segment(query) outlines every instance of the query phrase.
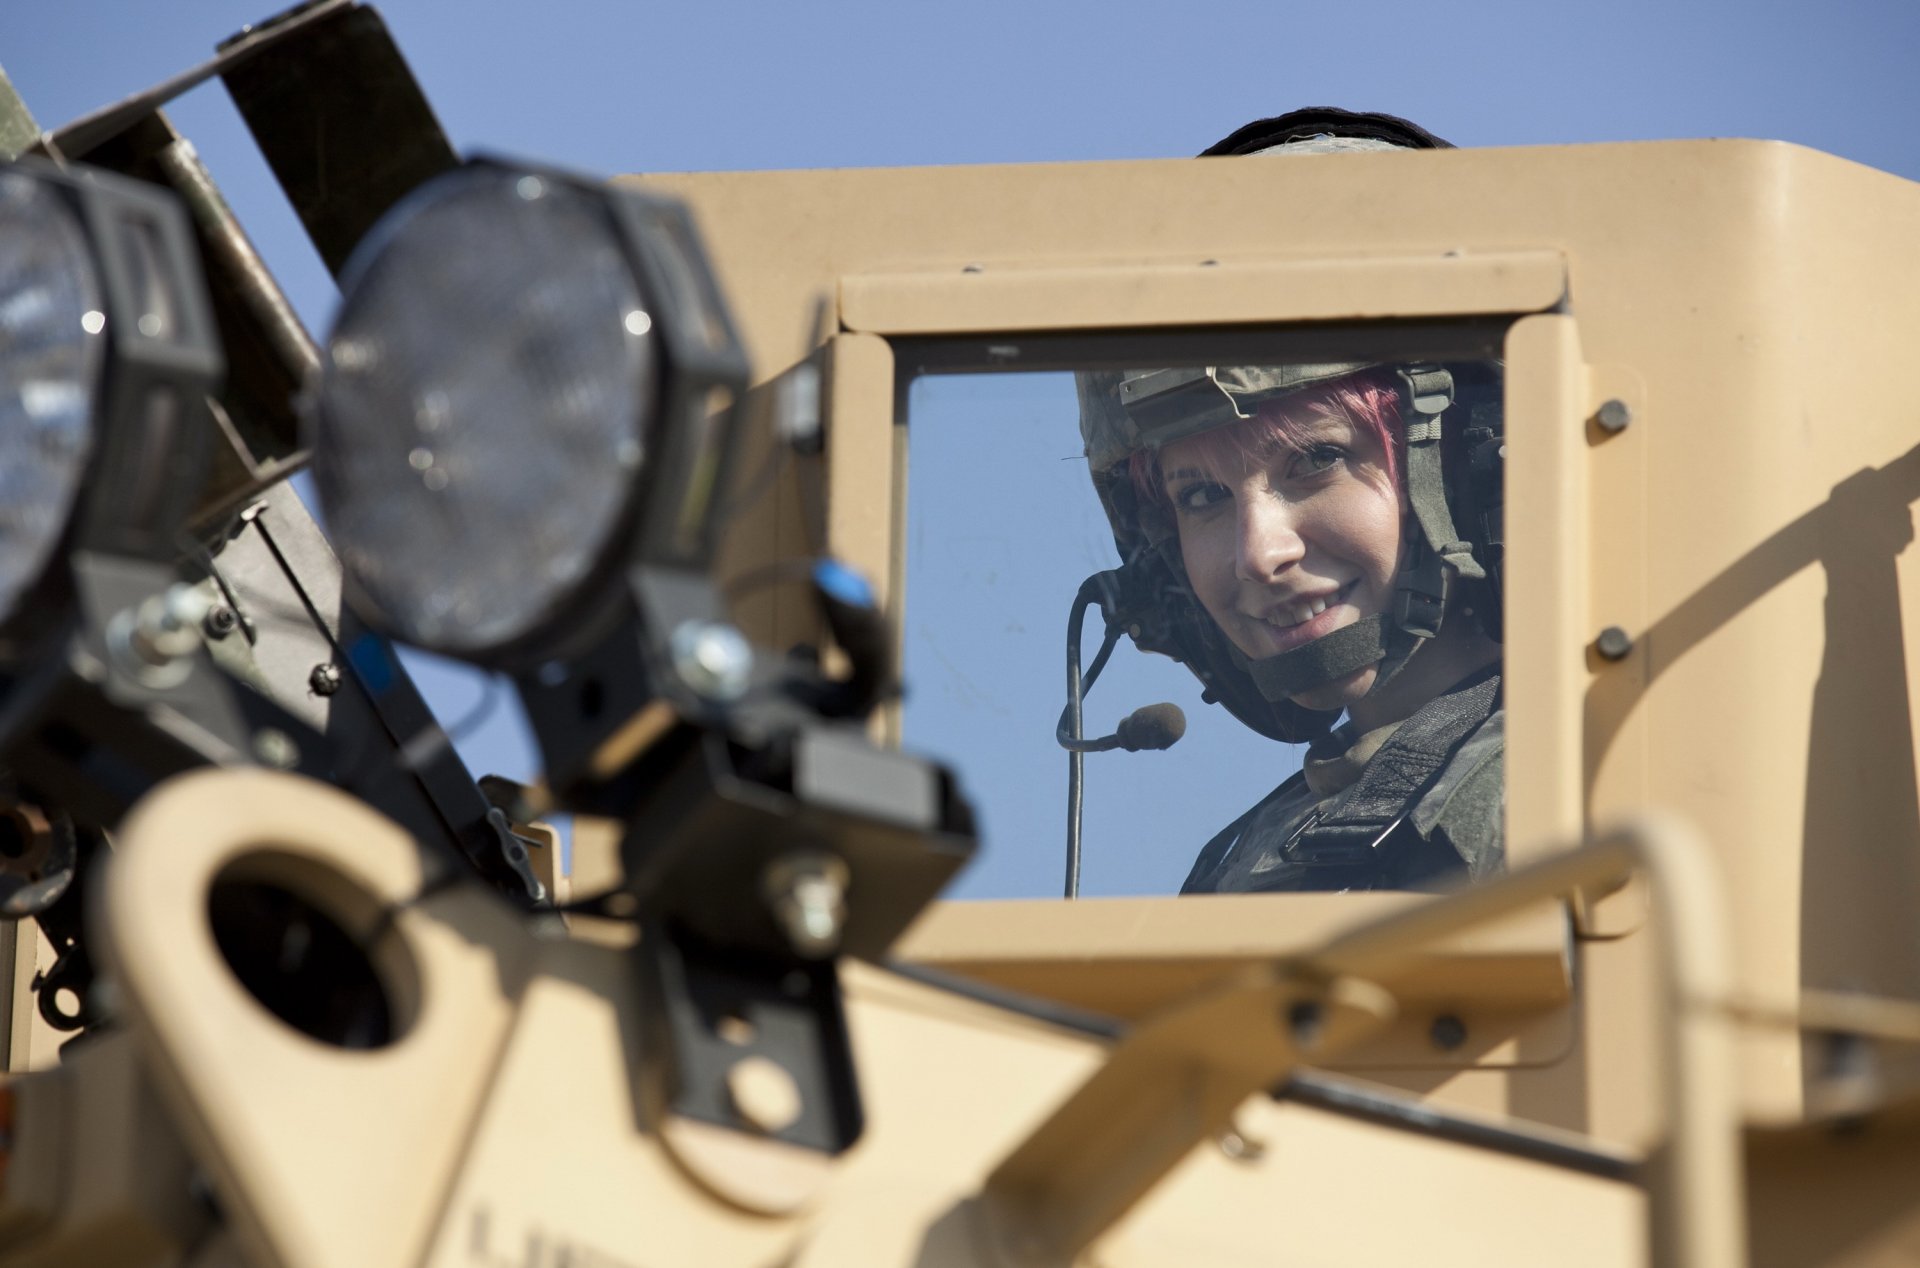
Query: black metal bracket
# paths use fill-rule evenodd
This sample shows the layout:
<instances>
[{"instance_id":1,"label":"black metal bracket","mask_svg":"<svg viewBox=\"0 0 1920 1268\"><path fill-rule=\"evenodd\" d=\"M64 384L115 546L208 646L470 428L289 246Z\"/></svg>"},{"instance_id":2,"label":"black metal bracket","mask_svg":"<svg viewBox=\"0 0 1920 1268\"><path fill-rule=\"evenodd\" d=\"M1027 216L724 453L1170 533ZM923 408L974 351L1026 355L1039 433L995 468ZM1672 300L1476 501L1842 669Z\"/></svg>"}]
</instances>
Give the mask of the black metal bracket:
<instances>
[{"instance_id":1,"label":"black metal bracket","mask_svg":"<svg viewBox=\"0 0 1920 1268\"><path fill-rule=\"evenodd\" d=\"M831 960L808 961L789 956L732 954L691 940L662 924L644 924L638 947L648 1022L637 1072L641 1085L640 1102L678 1115L831 1154L845 1152L862 1134L863 1114L835 963ZM740 1103L732 1079L741 1062L755 1058L772 1063L790 1079L797 1096L788 1122L756 1121L754 1107Z\"/></svg>"}]
</instances>

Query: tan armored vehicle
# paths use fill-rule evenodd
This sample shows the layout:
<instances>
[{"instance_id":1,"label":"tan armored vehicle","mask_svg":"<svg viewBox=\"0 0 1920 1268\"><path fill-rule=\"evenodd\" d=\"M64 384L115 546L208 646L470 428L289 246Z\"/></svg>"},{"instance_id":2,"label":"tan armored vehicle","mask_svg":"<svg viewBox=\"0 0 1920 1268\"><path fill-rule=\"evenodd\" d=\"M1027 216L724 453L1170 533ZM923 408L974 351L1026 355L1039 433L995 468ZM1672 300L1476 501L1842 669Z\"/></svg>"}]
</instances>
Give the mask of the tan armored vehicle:
<instances>
[{"instance_id":1,"label":"tan armored vehicle","mask_svg":"<svg viewBox=\"0 0 1920 1268\"><path fill-rule=\"evenodd\" d=\"M4 618L9 990L0 1262L37 1265L1894 1264L1919 1259L1920 809L1906 626L1920 423L1900 370L1920 324L1920 187L1791 145L1732 141L977 168L645 176L602 184L525 165L456 165L431 127L348 195L299 170L293 70L384 46L372 11L338 0L240 40L211 68L284 133L261 138L344 288L340 323L316 351L147 99L40 138L41 150L173 186L187 208L110 178L18 166L1 178L19 224L67 208L71 269L101 269L72 383L112 385L64 426L99 431L45 517L71 516L0 600L71 615ZM1205 839L1241 806L1192 803L1158 756L1088 777L1088 807L1146 790L1084 834L1087 870L1132 851L1173 869L1160 895L1059 899L1058 694L956 739L915 696L914 670L960 648L1011 664L1010 625L1055 625L1094 557L958 627L914 553L957 532L1009 537L1008 568L1044 553L1045 519L947 455L984 446L1011 472L1016 434L1042 428L1053 460L1080 455L1075 387L1099 375L1323 365L1480 367L1503 424L1504 870L1445 892L1170 893ZM543 787L478 791L406 685L388 636L511 674L548 762ZM165 440L120 387L163 382L215 453L208 473L136 508L91 495ZM1045 860L1029 899L929 902L981 835L995 860ZM290 400L304 381L334 557L282 480L301 461ZM1007 797L979 775L1038 728L1050 801ZM537 820L574 813L570 869ZM0 345L9 393L27 397L20 339ZM1084 462L1062 476L1105 531ZM175 272L112 262L133 239ZM87 890L84 927L43 881ZM937 517L959 482L974 520Z\"/></svg>"}]
</instances>

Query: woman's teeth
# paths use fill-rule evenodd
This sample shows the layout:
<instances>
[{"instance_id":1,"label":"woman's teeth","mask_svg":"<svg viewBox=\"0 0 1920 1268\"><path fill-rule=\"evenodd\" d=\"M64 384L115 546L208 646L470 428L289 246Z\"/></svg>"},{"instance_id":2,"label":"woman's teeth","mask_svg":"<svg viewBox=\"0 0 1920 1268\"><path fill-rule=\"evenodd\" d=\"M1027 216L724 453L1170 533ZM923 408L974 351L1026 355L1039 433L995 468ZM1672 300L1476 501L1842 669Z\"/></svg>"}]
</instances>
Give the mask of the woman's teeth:
<instances>
[{"instance_id":1,"label":"woman's teeth","mask_svg":"<svg viewBox=\"0 0 1920 1268\"><path fill-rule=\"evenodd\" d=\"M1289 628L1302 624L1326 610L1330 600L1323 598L1318 598L1287 607L1270 619L1270 623L1282 628Z\"/></svg>"}]
</instances>

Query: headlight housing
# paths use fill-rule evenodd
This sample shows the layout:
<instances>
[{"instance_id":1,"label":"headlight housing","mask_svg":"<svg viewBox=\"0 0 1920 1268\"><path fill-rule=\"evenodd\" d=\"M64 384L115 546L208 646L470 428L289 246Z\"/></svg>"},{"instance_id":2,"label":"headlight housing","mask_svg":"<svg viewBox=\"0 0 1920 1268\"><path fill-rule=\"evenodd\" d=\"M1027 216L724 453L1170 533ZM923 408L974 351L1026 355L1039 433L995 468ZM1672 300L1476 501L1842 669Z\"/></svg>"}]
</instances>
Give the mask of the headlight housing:
<instances>
[{"instance_id":1,"label":"headlight housing","mask_svg":"<svg viewBox=\"0 0 1920 1268\"><path fill-rule=\"evenodd\" d=\"M23 593L42 573L67 524L93 444L105 326L98 275L77 217L48 183L20 170L0 170L0 238L10 246L0 257L0 614L13 612Z\"/></svg>"},{"instance_id":2,"label":"headlight housing","mask_svg":"<svg viewBox=\"0 0 1920 1268\"><path fill-rule=\"evenodd\" d=\"M574 176L480 161L430 182L396 206L357 249L343 277L343 296L313 400L313 458L318 489L355 604L367 619L407 642L470 660L513 665L548 658L592 633L626 562L637 559L703 568L710 554L714 503L723 475L729 402L745 383L745 361L684 211L673 203Z\"/></svg>"},{"instance_id":3,"label":"headlight housing","mask_svg":"<svg viewBox=\"0 0 1920 1268\"><path fill-rule=\"evenodd\" d=\"M221 373L222 361L185 214L166 193L144 184L98 171L21 160L0 172L0 376L0 661L59 604L37 602L65 573L61 562L75 549L149 558L170 558L205 455L206 428L194 419Z\"/></svg>"}]
</instances>

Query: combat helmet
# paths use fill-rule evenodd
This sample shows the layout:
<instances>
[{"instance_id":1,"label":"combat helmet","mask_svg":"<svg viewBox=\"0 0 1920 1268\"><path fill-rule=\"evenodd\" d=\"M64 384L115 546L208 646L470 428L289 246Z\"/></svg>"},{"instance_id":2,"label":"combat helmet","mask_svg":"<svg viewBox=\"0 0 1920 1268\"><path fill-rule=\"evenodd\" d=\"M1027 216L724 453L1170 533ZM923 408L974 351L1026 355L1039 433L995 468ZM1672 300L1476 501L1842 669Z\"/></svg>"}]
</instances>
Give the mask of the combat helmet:
<instances>
[{"instance_id":1,"label":"combat helmet","mask_svg":"<svg viewBox=\"0 0 1920 1268\"><path fill-rule=\"evenodd\" d=\"M1124 630L1142 650L1172 656L1201 678L1205 699L1221 703L1246 725L1272 738L1296 743L1330 730L1339 714L1294 705L1291 696L1370 665L1380 665L1375 690L1392 678L1442 626L1452 586L1463 583L1478 591L1463 605L1496 641L1501 637L1499 584L1502 560L1501 467L1504 452L1498 376L1485 364L1347 362L1311 364L1197 367L1083 372L1077 376L1081 430L1091 474L1123 563L1119 569L1098 575L1099 600L1110 624ZM1232 645L1203 609L1188 582L1172 517L1157 499L1143 498L1132 477L1133 456L1253 415L1259 406L1372 371L1397 384L1406 458L1402 478L1411 508L1392 608L1277 656L1252 661ZM1315 108L1249 124L1207 151L1207 155L1444 147L1447 143L1397 117Z\"/></svg>"}]
</instances>

